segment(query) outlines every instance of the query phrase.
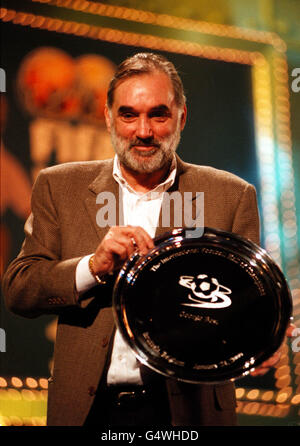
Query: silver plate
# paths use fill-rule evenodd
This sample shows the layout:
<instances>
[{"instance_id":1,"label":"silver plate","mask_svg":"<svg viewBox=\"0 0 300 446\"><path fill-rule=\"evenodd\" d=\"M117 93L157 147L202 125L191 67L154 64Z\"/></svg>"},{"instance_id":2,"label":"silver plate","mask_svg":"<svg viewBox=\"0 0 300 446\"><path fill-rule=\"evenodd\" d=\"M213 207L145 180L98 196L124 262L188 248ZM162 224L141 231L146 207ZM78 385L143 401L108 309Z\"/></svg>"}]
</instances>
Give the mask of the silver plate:
<instances>
[{"instance_id":1,"label":"silver plate","mask_svg":"<svg viewBox=\"0 0 300 446\"><path fill-rule=\"evenodd\" d=\"M206 383L219 382L244 376L272 355L282 343L292 312L292 301L287 283L280 269L264 250L248 240L234 234L205 227L203 235L198 238L190 238L187 229L176 229L155 240L155 247L144 256L134 254L121 270L115 283L113 295L113 305L115 320L124 338L139 360L148 367L163 375L192 383Z\"/></svg>"}]
</instances>

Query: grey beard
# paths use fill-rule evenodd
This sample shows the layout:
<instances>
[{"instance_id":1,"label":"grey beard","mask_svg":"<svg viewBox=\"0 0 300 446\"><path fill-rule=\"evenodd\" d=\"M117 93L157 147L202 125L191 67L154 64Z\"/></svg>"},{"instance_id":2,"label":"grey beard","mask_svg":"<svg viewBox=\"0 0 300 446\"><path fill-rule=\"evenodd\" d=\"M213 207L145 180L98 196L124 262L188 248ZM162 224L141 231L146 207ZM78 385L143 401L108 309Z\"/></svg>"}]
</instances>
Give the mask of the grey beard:
<instances>
[{"instance_id":1,"label":"grey beard","mask_svg":"<svg viewBox=\"0 0 300 446\"><path fill-rule=\"evenodd\" d=\"M111 133L112 144L117 155L120 161L124 166L133 171L139 173L153 173L171 164L175 153L180 141L181 132L179 126L178 127L175 133L166 140L159 142L159 147L155 147L151 152L144 153L140 152L138 160L134 154L135 148L130 148L129 144L127 140L117 135L114 128L112 128Z\"/></svg>"}]
</instances>

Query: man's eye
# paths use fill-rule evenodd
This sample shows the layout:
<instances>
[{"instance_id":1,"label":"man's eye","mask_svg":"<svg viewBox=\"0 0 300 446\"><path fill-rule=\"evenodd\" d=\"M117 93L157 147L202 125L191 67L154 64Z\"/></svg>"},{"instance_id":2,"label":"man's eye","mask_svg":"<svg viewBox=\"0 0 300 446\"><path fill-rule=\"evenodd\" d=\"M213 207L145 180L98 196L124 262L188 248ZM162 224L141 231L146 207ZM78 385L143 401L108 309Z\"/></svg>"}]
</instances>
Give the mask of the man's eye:
<instances>
[{"instance_id":1,"label":"man's eye","mask_svg":"<svg viewBox=\"0 0 300 446\"><path fill-rule=\"evenodd\" d=\"M132 113L125 113L121 114L121 117L126 120L130 120L136 118L136 115Z\"/></svg>"},{"instance_id":2,"label":"man's eye","mask_svg":"<svg viewBox=\"0 0 300 446\"><path fill-rule=\"evenodd\" d=\"M163 121L167 120L169 116L165 113L154 113L150 115L150 118L152 118L156 120L157 121Z\"/></svg>"},{"instance_id":3,"label":"man's eye","mask_svg":"<svg viewBox=\"0 0 300 446\"><path fill-rule=\"evenodd\" d=\"M153 110L149 115L149 117L161 122L161 121L165 121L169 118L171 117L171 113L167 110L163 110L159 109L157 110Z\"/></svg>"}]
</instances>

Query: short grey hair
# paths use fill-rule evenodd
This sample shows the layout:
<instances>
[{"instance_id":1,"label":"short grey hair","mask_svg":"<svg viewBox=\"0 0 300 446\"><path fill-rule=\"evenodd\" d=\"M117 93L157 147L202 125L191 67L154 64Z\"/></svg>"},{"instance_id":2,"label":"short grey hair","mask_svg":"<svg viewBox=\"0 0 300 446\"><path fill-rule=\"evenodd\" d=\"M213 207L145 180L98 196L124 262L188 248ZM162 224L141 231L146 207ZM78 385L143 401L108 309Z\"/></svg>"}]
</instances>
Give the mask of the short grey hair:
<instances>
[{"instance_id":1,"label":"short grey hair","mask_svg":"<svg viewBox=\"0 0 300 446\"><path fill-rule=\"evenodd\" d=\"M109 85L107 96L107 102L108 108L112 108L114 97L114 91L120 81L135 76L145 74L150 74L159 71L165 73L169 78L173 86L176 105L181 108L185 105L186 99L182 82L180 77L173 63L161 55L152 53L138 53L133 56L124 60L117 68L116 72Z\"/></svg>"}]
</instances>

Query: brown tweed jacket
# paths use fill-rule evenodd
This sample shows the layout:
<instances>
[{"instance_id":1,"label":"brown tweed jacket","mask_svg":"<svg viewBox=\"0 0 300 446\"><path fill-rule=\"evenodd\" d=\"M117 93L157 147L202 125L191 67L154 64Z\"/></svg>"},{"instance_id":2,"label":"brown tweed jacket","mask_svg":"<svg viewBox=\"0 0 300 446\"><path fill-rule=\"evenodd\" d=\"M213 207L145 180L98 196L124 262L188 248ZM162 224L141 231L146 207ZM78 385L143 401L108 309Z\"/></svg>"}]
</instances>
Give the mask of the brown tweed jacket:
<instances>
[{"instance_id":1,"label":"brown tweed jacket","mask_svg":"<svg viewBox=\"0 0 300 446\"><path fill-rule=\"evenodd\" d=\"M97 226L96 214L100 206L95 203L98 192L109 191L115 194L117 206L119 193L118 186L112 176L112 160L76 163L68 163L45 169L40 174L33 188L32 201L32 213L25 225L25 240L19 255L9 266L3 280L3 289L7 305L13 312L26 317L34 317L46 313L58 314L58 325L54 356L54 370L49 382L48 411L48 425L76 426L83 425L92 404L98 384L104 368L114 328L110 294L104 287L95 295L96 287L79 301L75 287L75 272L77 264L82 257L94 251L108 229ZM206 226L237 233L259 243L259 223L255 190L253 186L229 173L211 168L184 163L178 158L178 171L173 190L194 192L204 192L204 222ZM217 385L200 385L181 383L171 379L166 379L173 425L214 425L235 424L235 397L232 383ZM168 228L157 227L157 235L165 232Z\"/></svg>"}]
</instances>

